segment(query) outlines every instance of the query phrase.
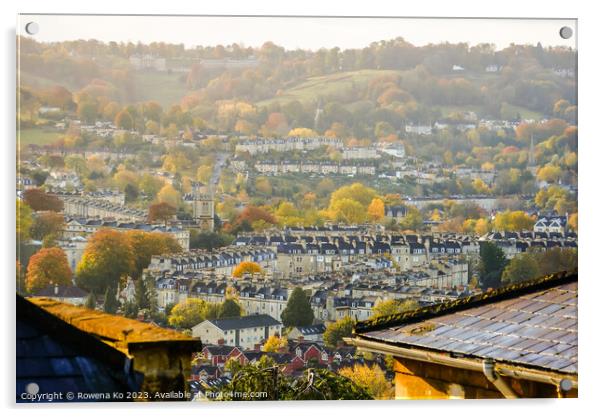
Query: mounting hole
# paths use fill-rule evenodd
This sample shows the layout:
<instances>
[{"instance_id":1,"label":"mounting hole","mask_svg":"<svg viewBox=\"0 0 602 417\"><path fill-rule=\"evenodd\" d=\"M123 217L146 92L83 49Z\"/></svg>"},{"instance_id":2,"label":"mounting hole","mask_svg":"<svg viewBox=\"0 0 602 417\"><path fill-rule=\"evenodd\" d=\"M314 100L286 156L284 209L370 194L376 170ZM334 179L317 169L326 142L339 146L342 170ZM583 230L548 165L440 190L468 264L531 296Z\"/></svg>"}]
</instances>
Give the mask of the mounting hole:
<instances>
[{"instance_id":1,"label":"mounting hole","mask_svg":"<svg viewBox=\"0 0 602 417\"><path fill-rule=\"evenodd\" d=\"M573 29L567 26L565 26L561 28L559 32L561 38L564 39L569 39L572 37L573 33Z\"/></svg>"},{"instance_id":2,"label":"mounting hole","mask_svg":"<svg viewBox=\"0 0 602 417\"><path fill-rule=\"evenodd\" d=\"M35 22L28 22L25 27L25 31L30 35L34 35L38 33L39 29L39 25Z\"/></svg>"}]
</instances>

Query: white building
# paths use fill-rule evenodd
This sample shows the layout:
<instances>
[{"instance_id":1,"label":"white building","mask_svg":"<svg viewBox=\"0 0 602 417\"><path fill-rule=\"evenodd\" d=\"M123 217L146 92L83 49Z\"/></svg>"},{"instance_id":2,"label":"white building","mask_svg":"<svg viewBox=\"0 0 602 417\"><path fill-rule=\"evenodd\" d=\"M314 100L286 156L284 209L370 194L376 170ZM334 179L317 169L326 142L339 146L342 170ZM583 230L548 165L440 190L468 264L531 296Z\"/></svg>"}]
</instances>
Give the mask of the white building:
<instances>
[{"instance_id":1,"label":"white building","mask_svg":"<svg viewBox=\"0 0 602 417\"><path fill-rule=\"evenodd\" d=\"M203 344L211 344L216 345L222 343L247 349L251 349L267 340L271 335L280 335L282 330L282 323L268 315L262 314L260 315L251 315L238 318L214 320L206 320L198 324L192 328L192 336L199 338Z\"/></svg>"}]
</instances>

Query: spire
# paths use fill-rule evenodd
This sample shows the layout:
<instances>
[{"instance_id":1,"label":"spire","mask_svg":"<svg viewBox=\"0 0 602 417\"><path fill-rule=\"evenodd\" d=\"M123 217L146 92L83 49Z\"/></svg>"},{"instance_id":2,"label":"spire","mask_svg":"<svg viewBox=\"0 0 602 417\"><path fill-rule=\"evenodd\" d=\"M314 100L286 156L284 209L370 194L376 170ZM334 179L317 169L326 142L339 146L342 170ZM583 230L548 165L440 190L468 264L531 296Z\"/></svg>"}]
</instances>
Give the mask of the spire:
<instances>
[{"instance_id":1,"label":"spire","mask_svg":"<svg viewBox=\"0 0 602 417\"><path fill-rule=\"evenodd\" d=\"M533 165L535 165L535 161L534 146L533 134L531 134L530 137L530 145L528 159L528 164L532 166Z\"/></svg>"}]
</instances>

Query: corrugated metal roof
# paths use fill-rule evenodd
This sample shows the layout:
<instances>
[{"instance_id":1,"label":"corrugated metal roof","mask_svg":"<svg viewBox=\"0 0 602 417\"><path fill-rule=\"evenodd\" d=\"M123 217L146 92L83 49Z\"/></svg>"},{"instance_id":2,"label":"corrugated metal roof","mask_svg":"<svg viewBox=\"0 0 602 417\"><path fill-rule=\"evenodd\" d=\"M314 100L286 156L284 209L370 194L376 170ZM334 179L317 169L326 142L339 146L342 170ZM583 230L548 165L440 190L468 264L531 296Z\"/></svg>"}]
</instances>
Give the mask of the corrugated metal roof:
<instances>
[{"instance_id":1,"label":"corrugated metal roof","mask_svg":"<svg viewBox=\"0 0 602 417\"><path fill-rule=\"evenodd\" d=\"M577 373L577 295L577 282L571 282L513 298L446 314L416 323L412 323L361 333L363 337L395 344L412 345L418 347L493 359L529 366L534 366L567 373Z\"/></svg>"}]
</instances>

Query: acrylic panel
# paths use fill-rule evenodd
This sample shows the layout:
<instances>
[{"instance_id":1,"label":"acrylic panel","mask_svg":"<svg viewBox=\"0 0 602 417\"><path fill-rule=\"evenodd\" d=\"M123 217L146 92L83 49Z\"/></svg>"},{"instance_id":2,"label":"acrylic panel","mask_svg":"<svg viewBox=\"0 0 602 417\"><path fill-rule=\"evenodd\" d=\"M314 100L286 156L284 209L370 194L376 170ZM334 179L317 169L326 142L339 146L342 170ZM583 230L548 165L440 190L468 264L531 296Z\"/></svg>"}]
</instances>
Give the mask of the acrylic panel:
<instances>
[{"instance_id":1,"label":"acrylic panel","mask_svg":"<svg viewBox=\"0 0 602 417\"><path fill-rule=\"evenodd\" d=\"M577 20L541 19L99 15L22 15L17 23L17 141L16 402L56 402L358 400L576 397L578 393Z\"/></svg>"}]
</instances>

